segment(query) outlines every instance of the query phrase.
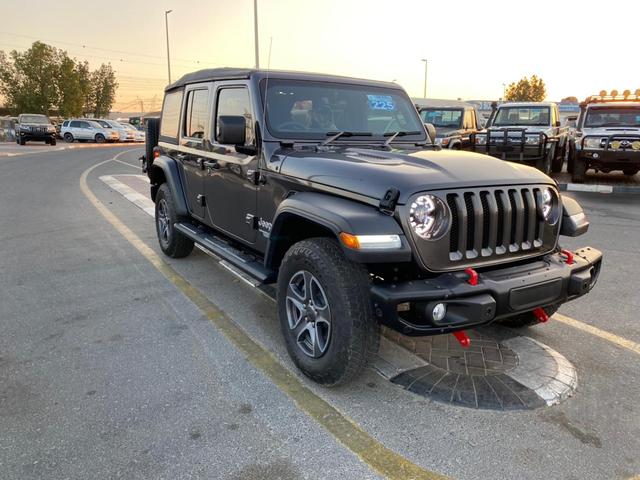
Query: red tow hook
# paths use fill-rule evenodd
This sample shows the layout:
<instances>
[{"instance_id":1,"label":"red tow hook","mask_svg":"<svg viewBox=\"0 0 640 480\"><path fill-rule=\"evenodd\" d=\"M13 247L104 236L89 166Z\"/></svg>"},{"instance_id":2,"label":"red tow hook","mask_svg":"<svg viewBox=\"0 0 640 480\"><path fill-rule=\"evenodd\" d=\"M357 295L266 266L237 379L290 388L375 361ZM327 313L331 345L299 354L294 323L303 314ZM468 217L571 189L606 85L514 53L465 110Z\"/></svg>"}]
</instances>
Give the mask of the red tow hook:
<instances>
[{"instance_id":1,"label":"red tow hook","mask_svg":"<svg viewBox=\"0 0 640 480\"><path fill-rule=\"evenodd\" d=\"M466 282L472 286L477 286L478 284L478 279L479 277L477 272L472 268L466 268L464 271L469 277Z\"/></svg>"},{"instance_id":2,"label":"red tow hook","mask_svg":"<svg viewBox=\"0 0 640 480\"><path fill-rule=\"evenodd\" d=\"M453 332L454 338L455 337L463 348L468 348L470 345L471 341L466 332L462 331L455 331L457 332Z\"/></svg>"},{"instance_id":3,"label":"red tow hook","mask_svg":"<svg viewBox=\"0 0 640 480\"><path fill-rule=\"evenodd\" d=\"M565 249L561 249L561 254L565 255L567 259L566 260L566 264L568 265L572 265L574 262L574 254L570 251Z\"/></svg>"},{"instance_id":4,"label":"red tow hook","mask_svg":"<svg viewBox=\"0 0 640 480\"><path fill-rule=\"evenodd\" d=\"M539 307L535 309L534 308L533 313L539 323L546 323L549 319L548 315L542 307Z\"/></svg>"}]
</instances>

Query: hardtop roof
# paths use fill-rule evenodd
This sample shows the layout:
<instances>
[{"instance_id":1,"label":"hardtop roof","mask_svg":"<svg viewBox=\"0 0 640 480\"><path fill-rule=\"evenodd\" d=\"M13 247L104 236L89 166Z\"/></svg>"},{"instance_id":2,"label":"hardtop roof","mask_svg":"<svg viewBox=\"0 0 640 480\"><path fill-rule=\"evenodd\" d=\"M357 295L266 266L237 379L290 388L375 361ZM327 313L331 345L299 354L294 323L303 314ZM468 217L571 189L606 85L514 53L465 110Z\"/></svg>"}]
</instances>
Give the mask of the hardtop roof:
<instances>
[{"instance_id":1,"label":"hardtop roof","mask_svg":"<svg viewBox=\"0 0 640 480\"><path fill-rule=\"evenodd\" d=\"M168 91L183 87L187 85L202 82L221 80L247 79L253 77L264 78L268 77L282 79L316 80L329 82L366 84L398 89L402 88L396 83L342 76L308 72L291 71L281 70L269 70L226 67L222 68L205 69L189 73L183 76L179 79L166 87L164 91Z\"/></svg>"}]
</instances>

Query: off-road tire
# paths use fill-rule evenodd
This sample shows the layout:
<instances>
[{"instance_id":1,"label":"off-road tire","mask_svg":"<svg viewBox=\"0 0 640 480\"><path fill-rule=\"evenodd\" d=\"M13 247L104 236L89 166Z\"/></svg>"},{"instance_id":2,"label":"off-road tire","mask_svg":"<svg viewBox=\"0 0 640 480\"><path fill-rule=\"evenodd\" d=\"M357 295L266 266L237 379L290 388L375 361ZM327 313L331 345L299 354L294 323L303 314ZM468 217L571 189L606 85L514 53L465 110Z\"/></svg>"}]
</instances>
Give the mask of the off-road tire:
<instances>
[{"instance_id":1,"label":"off-road tire","mask_svg":"<svg viewBox=\"0 0 640 480\"><path fill-rule=\"evenodd\" d=\"M539 323L532 311L511 317L495 321L497 322L495 323L512 328L523 328L535 325ZM558 305L552 305L543 308L550 318L558 309Z\"/></svg>"},{"instance_id":2,"label":"off-road tire","mask_svg":"<svg viewBox=\"0 0 640 480\"><path fill-rule=\"evenodd\" d=\"M566 142L562 149L556 155L552 161L551 170L552 173L558 173L562 172L565 158L567 149Z\"/></svg>"},{"instance_id":3,"label":"off-road tire","mask_svg":"<svg viewBox=\"0 0 640 480\"><path fill-rule=\"evenodd\" d=\"M184 219L177 215L172 193L168 185L165 183L159 187L155 201L155 218L156 230L160 247L164 254L172 258L182 258L188 256L192 251L194 247L194 242L175 229L174 224ZM166 212L168 233L167 239L163 238L162 231L162 223L160 219L163 210Z\"/></svg>"},{"instance_id":4,"label":"off-road tire","mask_svg":"<svg viewBox=\"0 0 640 480\"><path fill-rule=\"evenodd\" d=\"M348 260L335 240L328 238L312 238L295 243L287 252L281 264L278 279L278 313L282 331L289 354L296 365L307 377L320 384L331 386L347 383L362 370L371 354L378 350L379 342L379 325L374 319L369 290L369 276L367 270L361 265ZM331 316L331 333L324 354L318 358L314 358L304 353L289 325L287 314L287 292L291 279L301 271L309 272L318 281L326 296Z\"/></svg>"},{"instance_id":5,"label":"off-road tire","mask_svg":"<svg viewBox=\"0 0 640 480\"><path fill-rule=\"evenodd\" d=\"M58 141L54 138L51 138L49 142L50 145L52 146L56 146L57 142Z\"/></svg>"},{"instance_id":6,"label":"off-road tire","mask_svg":"<svg viewBox=\"0 0 640 480\"><path fill-rule=\"evenodd\" d=\"M574 157L572 164L571 174L573 183L583 183L585 179L586 173L586 161L580 158Z\"/></svg>"},{"instance_id":7,"label":"off-road tire","mask_svg":"<svg viewBox=\"0 0 640 480\"><path fill-rule=\"evenodd\" d=\"M555 144L550 147L548 152L540 159L536 160L535 165L537 169L541 171L548 176L551 173L553 160L555 156Z\"/></svg>"},{"instance_id":8,"label":"off-road tire","mask_svg":"<svg viewBox=\"0 0 640 480\"><path fill-rule=\"evenodd\" d=\"M106 142L106 138L101 134L96 134L95 137L95 142L98 143L104 143Z\"/></svg>"},{"instance_id":9,"label":"off-road tire","mask_svg":"<svg viewBox=\"0 0 640 480\"><path fill-rule=\"evenodd\" d=\"M74 138L72 134L67 132L68 133L65 133L63 137L64 141L68 143L72 143L74 142Z\"/></svg>"},{"instance_id":10,"label":"off-road tire","mask_svg":"<svg viewBox=\"0 0 640 480\"><path fill-rule=\"evenodd\" d=\"M639 171L638 169L624 169L623 171L624 175L628 176L632 176L636 175Z\"/></svg>"},{"instance_id":11,"label":"off-road tire","mask_svg":"<svg viewBox=\"0 0 640 480\"><path fill-rule=\"evenodd\" d=\"M19 140L19 145L23 146L26 145L26 141L25 139L21 137Z\"/></svg>"}]
</instances>

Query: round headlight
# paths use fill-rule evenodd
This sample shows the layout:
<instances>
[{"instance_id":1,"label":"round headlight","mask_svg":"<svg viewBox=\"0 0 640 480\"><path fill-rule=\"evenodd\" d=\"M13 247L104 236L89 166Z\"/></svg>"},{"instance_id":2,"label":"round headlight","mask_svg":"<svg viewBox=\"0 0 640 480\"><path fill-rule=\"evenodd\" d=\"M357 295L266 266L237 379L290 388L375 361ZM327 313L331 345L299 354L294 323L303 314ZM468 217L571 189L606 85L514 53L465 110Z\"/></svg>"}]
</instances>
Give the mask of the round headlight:
<instances>
[{"instance_id":1,"label":"round headlight","mask_svg":"<svg viewBox=\"0 0 640 480\"><path fill-rule=\"evenodd\" d=\"M525 143L528 144L533 145L537 145L539 142L540 137L537 135L533 136L526 136L525 139Z\"/></svg>"},{"instance_id":2,"label":"round headlight","mask_svg":"<svg viewBox=\"0 0 640 480\"><path fill-rule=\"evenodd\" d=\"M547 188L541 191L541 201L539 207L541 217L548 223L552 225L556 224L559 218L559 205L558 198L555 192L551 188Z\"/></svg>"},{"instance_id":3,"label":"round headlight","mask_svg":"<svg viewBox=\"0 0 640 480\"><path fill-rule=\"evenodd\" d=\"M450 214L448 208L444 202L438 198L432 195L421 195L414 200L410 206L409 217L409 222L414 232L422 239L431 240L440 238L446 231L449 225L449 220Z\"/></svg>"}]
</instances>

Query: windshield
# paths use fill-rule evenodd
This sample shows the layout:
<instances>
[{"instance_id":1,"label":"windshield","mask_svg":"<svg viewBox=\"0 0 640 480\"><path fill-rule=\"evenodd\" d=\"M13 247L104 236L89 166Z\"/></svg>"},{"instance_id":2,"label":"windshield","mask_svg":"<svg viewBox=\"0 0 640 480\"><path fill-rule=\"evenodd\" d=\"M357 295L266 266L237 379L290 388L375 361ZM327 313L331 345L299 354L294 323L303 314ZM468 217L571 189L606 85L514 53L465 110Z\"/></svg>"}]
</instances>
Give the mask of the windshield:
<instances>
[{"instance_id":1,"label":"windshield","mask_svg":"<svg viewBox=\"0 0 640 480\"><path fill-rule=\"evenodd\" d=\"M550 124L550 112L549 107L500 107L493 123L494 126L545 126Z\"/></svg>"},{"instance_id":2,"label":"windshield","mask_svg":"<svg viewBox=\"0 0 640 480\"><path fill-rule=\"evenodd\" d=\"M587 112L584 127L620 126L640 127L640 107L619 108L605 108L589 109Z\"/></svg>"},{"instance_id":3,"label":"windshield","mask_svg":"<svg viewBox=\"0 0 640 480\"><path fill-rule=\"evenodd\" d=\"M137 130L133 125L125 123L120 123L121 126L128 130L132 130L135 131Z\"/></svg>"},{"instance_id":4,"label":"windshield","mask_svg":"<svg viewBox=\"0 0 640 480\"><path fill-rule=\"evenodd\" d=\"M420 113L423 122L432 124L437 128L461 128L463 112L461 109L422 109Z\"/></svg>"},{"instance_id":5,"label":"windshield","mask_svg":"<svg viewBox=\"0 0 640 480\"><path fill-rule=\"evenodd\" d=\"M89 121L87 122L91 127L98 128L102 128L102 126L96 121Z\"/></svg>"},{"instance_id":6,"label":"windshield","mask_svg":"<svg viewBox=\"0 0 640 480\"><path fill-rule=\"evenodd\" d=\"M21 123L45 124L49 124L50 122L48 117L43 115L21 115L19 119Z\"/></svg>"},{"instance_id":7,"label":"windshield","mask_svg":"<svg viewBox=\"0 0 640 480\"><path fill-rule=\"evenodd\" d=\"M100 126L106 128L112 128L112 127L107 121L103 120L93 120L94 123L96 123Z\"/></svg>"},{"instance_id":8,"label":"windshield","mask_svg":"<svg viewBox=\"0 0 640 480\"><path fill-rule=\"evenodd\" d=\"M412 141L425 141L426 137L423 126L418 116L414 106L404 92L396 89L363 85L276 79L269 79L266 104L268 129L275 137L284 138L319 140L343 131L341 139L369 140L373 138L386 141L389 136L397 132L413 132L405 135L401 139Z\"/></svg>"}]
</instances>

